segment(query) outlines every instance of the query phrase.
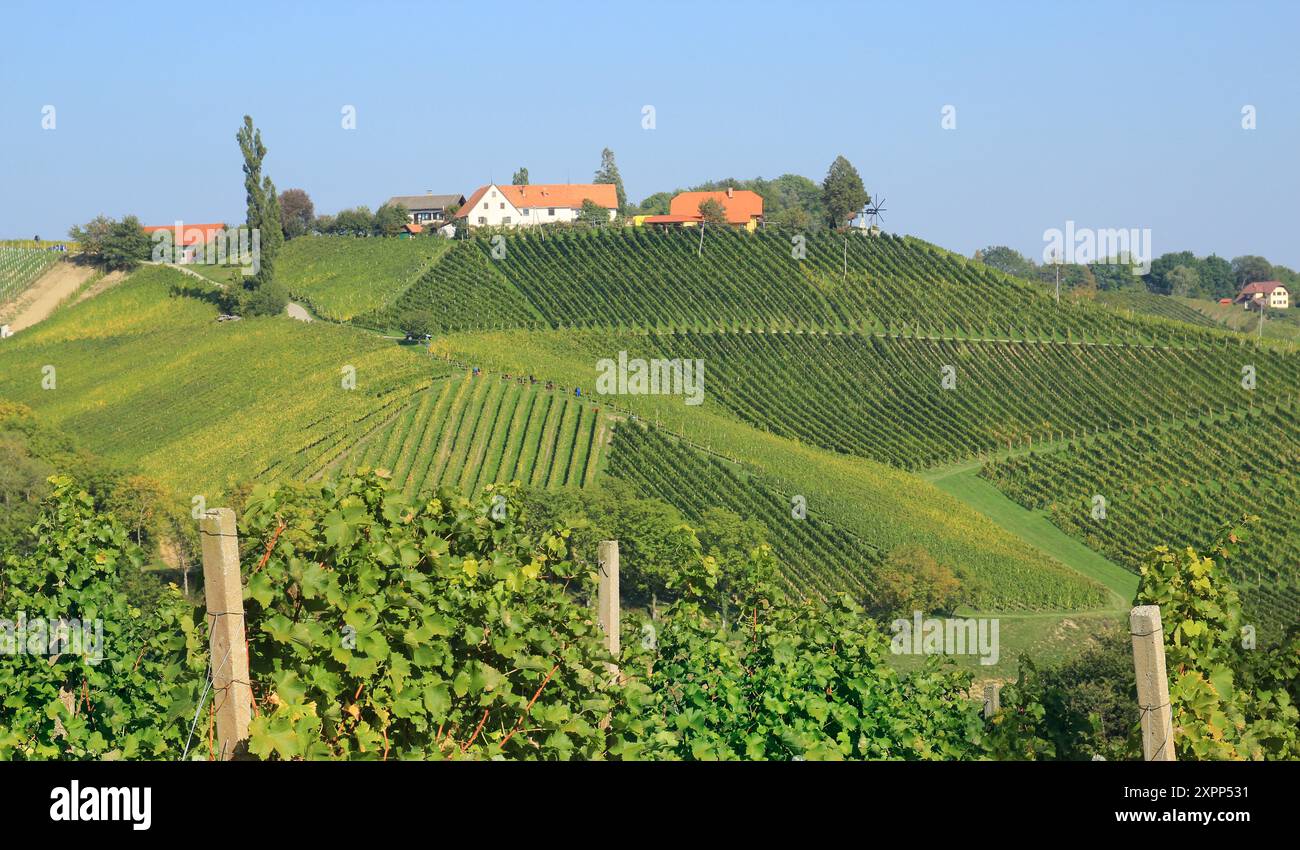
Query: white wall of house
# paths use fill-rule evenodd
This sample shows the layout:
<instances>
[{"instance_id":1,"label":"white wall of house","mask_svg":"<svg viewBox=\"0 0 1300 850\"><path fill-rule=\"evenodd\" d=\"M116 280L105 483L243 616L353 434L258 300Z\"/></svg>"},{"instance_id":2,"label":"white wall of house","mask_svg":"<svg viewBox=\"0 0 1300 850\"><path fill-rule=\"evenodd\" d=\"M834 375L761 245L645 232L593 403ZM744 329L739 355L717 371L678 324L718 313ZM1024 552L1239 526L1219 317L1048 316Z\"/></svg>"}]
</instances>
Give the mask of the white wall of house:
<instances>
[{"instance_id":1,"label":"white wall of house","mask_svg":"<svg viewBox=\"0 0 1300 850\"><path fill-rule=\"evenodd\" d=\"M472 226L531 226L552 223L567 223L575 221L581 212L579 208L545 205L545 199L540 196L536 199L544 205L516 207L494 184L467 214L468 223ZM609 220L613 220L616 214L615 210L609 210Z\"/></svg>"},{"instance_id":2,"label":"white wall of house","mask_svg":"<svg viewBox=\"0 0 1300 850\"><path fill-rule=\"evenodd\" d=\"M539 206L521 208L518 223L524 226L528 226L552 223L569 223L577 220L581 212L580 208ZM615 210L608 210L611 222L615 217Z\"/></svg>"},{"instance_id":3,"label":"white wall of house","mask_svg":"<svg viewBox=\"0 0 1300 850\"><path fill-rule=\"evenodd\" d=\"M520 223L521 214L494 184L489 187L472 210L468 211L467 218L471 226L514 226Z\"/></svg>"},{"instance_id":4,"label":"white wall of house","mask_svg":"<svg viewBox=\"0 0 1300 850\"><path fill-rule=\"evenodd\" d=\"M1289 292L1283 287L1275 287L1270 294L1270 300L1269 304L1271 308L1286 309L1289 307Z\"/></svg>"}]
</instances>

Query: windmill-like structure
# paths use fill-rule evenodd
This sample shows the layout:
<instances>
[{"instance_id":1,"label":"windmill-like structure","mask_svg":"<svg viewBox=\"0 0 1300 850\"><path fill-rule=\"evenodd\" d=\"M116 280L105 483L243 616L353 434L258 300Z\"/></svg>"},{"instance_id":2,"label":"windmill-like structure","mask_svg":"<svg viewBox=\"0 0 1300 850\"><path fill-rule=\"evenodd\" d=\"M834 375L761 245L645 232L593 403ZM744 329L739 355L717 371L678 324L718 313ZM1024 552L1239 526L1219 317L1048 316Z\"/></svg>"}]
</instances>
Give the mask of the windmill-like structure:
<instances>
[{"instance_id":1,"label":"windmill-like structure","mask_svg":"<svg viewBox=\"0 0 1300 850\"><path fill-rule=\"evenodd\" d=\"M859 228L870 235L879 235L880 231L879 222L883 221L883 214L886 210L884 205L885 199L869 193L869 200L862 208L857 219Z\"/></svg>"},{"instance_id":2,"label":"windmill-like structure","mask_svg":"<svg viewBox=\"0 0 1300 850\"><path fill-rule=\"evenodd\" d=\"M884 205L885 201L884 197L873 195L869 195L869 202L863 207L863 212L870 222L870 229L873 233L878 233L880 229L878 225L878 221L883 221L883 214L886 209Z\"/></svg>"}]
</instances>

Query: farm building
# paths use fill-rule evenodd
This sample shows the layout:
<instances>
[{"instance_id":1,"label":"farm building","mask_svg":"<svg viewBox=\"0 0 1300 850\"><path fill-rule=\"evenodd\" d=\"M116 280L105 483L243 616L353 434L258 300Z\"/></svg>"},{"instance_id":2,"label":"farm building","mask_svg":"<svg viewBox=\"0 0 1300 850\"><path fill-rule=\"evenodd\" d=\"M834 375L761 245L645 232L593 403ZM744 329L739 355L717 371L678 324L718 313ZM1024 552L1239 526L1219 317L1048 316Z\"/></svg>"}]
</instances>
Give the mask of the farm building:
<instances>
[{"instance_id":1,"label":"farm building","mask_svg":"<svg viewBox=\"0 0 1300 850\"><path fill-rule=\"evenodd\" d=\"M1281 282L1276 280L1256 282L1248 284L1242 289L1235 300L1243 305L1243 309L1259 309L1266 306L1272 309L1289 309L1289 291Z\"/></svg>"},{"instance_id":2,"label":"farm building","mask_svg":"<svg viewBox=\"0 0 1300 850\"><path fill-rule=\"evenodd\" d=\"M173 262L180 264L192 263L199 259L204 248L210 243L221 238L225 234L226 227L225 223L203 224L187 224L178 220L173 225L155 226L146 226L142 228L156 244L161 237L154 237L157 233L170 232L174 252Z\"/></svg>"},{"instance_id":3,"label":"farm building","mask_svg":"<svg viewBox=\"0 0 1300 850\"><path fill-rule=\"evenodd\" d=\"M615 217L618 206L616 189L613 184L551 184L507 185L490 184L477 189L455 215L456 219L466 219L471 226L529 226L552 223L568 223L577 219L584 202L589 200L608 211L611 222Z\"/></svg>"},{"instance_id":4,"label":"farm building","mask_svg":"<svg viewBox=\"0 0 1300 850\"><path fill-rule=\"evenodd\" d=\"M694 226L703 220L699 207L707 201L712 200L720 204L725 210L728 223L752 231L763 221L763 197L752 191L729 188L724 191L703 191L678 193L670 202L669 215L637 216L637 223L682 226Z\"/></svg>"},{"instance_id":5,"label":"farm building","mask_svg":"<svg viewBox=\"0 0 1300 850\"><path fill-rule=\"evenodd\" d=\"M393 196L385 203L390 206L400 205L406 208L409 222L419 225L438 225L448 220L449 216L447 210L454 206L459 206L465 204L465 197L460 194L439 194L427 193L423 195Z\"/></svg>"}]
</instances>

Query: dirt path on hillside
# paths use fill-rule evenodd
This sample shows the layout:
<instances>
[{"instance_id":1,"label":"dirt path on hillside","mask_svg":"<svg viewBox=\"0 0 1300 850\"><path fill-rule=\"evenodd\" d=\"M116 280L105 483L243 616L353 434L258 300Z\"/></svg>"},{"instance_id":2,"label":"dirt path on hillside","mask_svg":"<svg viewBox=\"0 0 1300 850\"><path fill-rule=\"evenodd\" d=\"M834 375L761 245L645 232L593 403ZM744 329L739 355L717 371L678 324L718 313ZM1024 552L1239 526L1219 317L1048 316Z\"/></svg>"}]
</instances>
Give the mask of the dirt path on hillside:
<instances>
[{"instance_id":1,"label":"dirt path on hillside","mask_svg":"<svg viewBox=\"0 0 1300 850\"><path fill-rule=\"evenodd\" d=\"M71 296L95 273L94 267L78 265L65 261L59 261L14 301L0 310L0 321L11 326L11 330L16 333L40 322L52 314L59 304Z\"/></svg>"},{"instance_id":2,"label":"dirt path on hillside","mask_svg":"<svg viewBox=\"0 0 1300 850\"><path fill-rule=\"evenodd\" d=\"M126 279L126 272L116 271L107 274L82 291L73 303L76 304L97 296L112 288Z\"/></svg>"}]
</instances>

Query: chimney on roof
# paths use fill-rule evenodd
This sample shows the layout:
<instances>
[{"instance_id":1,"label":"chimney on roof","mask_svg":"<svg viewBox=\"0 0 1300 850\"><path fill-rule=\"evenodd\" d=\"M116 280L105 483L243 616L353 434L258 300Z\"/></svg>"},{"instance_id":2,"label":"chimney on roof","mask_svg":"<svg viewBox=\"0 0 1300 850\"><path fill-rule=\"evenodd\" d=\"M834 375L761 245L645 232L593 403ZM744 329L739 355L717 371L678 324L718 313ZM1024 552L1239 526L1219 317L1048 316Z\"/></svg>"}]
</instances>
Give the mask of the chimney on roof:
<instances>
[{"instance_id":1,"label":"chimney on roof","mask_svg":"<svg viewBox=\"0 0 1300 850\"><path fill-rule=\"evenodd\" d=\"M728 186L726 190L726 195L728 199L733 198L734 187Z\"/></svg>"}]
</instances>

